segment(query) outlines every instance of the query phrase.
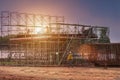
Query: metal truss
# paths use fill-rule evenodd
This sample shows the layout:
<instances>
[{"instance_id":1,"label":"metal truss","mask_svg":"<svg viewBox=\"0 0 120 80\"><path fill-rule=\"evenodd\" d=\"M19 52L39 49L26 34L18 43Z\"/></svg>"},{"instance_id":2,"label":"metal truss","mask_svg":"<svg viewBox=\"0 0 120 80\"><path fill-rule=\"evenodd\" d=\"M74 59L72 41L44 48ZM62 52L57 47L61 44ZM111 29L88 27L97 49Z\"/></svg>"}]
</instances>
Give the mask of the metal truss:
<instances>
[{"instance_id":1,"label":"metal truss","mask_svg":"<svg viewBox=\"0 0 120 80\"><path fill-rule=\"evenodd\" d=\"M109 37L109 30L107 27L93 26L89 25L73 24L65 23L65 21L64 16L54 16L39 14L21 13L17 12L3 11L2 10L1 15L0 39L0 48L1 46L0 53L0 57L1 65L5 64L6 63L10 63L5 65L15 65L15 66L19 65L24 66L24 65L31 66L40 66L47 65L45 66L53 65L57 65L62 63L62 61L64 62L66 54L71 50L76 53L78 53L78 49L81 44L89 42L96 43L97 43L102 34Z\"/></svg>"}]
</instances>

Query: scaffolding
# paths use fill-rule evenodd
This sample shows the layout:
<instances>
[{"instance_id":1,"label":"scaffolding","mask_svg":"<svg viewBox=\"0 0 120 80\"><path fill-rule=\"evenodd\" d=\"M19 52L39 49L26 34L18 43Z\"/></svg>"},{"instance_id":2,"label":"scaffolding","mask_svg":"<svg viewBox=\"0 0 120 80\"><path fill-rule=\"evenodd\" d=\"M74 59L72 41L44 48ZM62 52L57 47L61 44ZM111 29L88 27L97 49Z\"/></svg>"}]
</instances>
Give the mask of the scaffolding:
<instances>
[{"instance_id":1,"label":"scaffolding","mask_svg":"<svg viewBox=\"0 0 120 80\"><path fill-rule=\"evenodd\" d=\"M120 52L119 54L120 50L120 43L96 43L92 44L85 44L81 45L81 47L79 51L83 57L87 60L92 62L96 65L102 65L100 66L104 65L107 66L105 65L112 66L120 66Z\"/></svg>"},{"instance_id":2,"label":"scaffolding","mask_svg":"<svg viewBox=\"0 0 120 80\"><path fill-rule=\"evenodd\" d=\"M66 59L65 59L68 52L71 51L75 53L79 53L79 48L81 44L88 43L99 43L100 39L106 36L108 40L109 34L109 30L107 27L93 26L89 25L71 24L65 23L64 16L52 16L48 15L36 14L23 13L6 11L2 11L1 13L1 17L0 38L0 65L5 65L24 66L47 66L60 65L64 63ZM102 40L106 42L106 41L106 37L105 40L103 38ZM102 34L104 30L104 36Z\"/></svg>"}]
</instances>

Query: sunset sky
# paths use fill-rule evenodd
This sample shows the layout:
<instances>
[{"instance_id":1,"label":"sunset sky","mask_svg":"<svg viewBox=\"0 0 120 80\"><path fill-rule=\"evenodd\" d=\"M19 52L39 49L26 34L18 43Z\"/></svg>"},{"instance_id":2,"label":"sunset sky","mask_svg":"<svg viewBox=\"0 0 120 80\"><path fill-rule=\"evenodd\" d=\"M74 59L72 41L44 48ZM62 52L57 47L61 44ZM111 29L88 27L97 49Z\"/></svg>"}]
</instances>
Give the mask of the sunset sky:
<instances>
[{"instance_id":1,"label":"sunset sky","mask_svg":"<svg viewBox=\"0 0 120 80\"><path fill-rule=\"evenodd\" d=\"M120 0L0 0L0 11L5 11L7 10L12 11L25 12L30 13L34 13L39 14L37 13L44 14L54 15L61 16L65 16L65 19L67 23L74 23L85 24L89 25L110 27L110 37L112 42L120 42Z\"/></svg>"}]
</instances>

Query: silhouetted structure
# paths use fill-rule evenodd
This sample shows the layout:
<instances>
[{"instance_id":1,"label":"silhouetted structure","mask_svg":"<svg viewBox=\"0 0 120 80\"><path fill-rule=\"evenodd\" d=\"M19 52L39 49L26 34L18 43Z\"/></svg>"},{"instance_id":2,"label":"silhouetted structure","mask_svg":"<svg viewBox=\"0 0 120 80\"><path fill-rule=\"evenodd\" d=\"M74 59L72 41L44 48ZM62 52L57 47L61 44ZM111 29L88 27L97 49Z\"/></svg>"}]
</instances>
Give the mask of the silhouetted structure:
<instances>
[{"instance_id":1,"label":"silhouetted structure","mask_svg":"<svg viewBox=\"0 0 120 80\"><path fill-rule=\"evenodd\" d=\"M71 50L73 52L76 54L79 54L80 45L82 44L91 43L110 43L109 36L109 29L106 27L95 26L87 25L75 24L71 24L65 23L64 18L63 16L54 16L35 14L31 14L15 12L6 11L2 11L1 14L1 18L0 37L1 35L0 44L0 57L1 65L14 65L25 66L23 65L32 66L49 66L65 64L66 62L66 53ZM84 59L82 58L81 58L79 59Z\"/></svg>"}]
</instances>

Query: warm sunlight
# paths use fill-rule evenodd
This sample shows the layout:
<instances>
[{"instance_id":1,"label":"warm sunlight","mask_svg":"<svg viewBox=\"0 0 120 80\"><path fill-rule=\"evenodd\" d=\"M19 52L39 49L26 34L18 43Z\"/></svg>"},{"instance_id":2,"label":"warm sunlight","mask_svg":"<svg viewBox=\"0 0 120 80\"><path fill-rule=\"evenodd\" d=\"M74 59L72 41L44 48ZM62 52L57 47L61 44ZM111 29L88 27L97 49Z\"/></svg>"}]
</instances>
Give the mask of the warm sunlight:
<instances>
[{"instance_id":1,"label":"warm sunlight","mask_svg":"<svg viewBox=\"0 0 120 80\"><path fill-rule=\"evenodd\" d=\"M37 27L35 28L33 33L36 34L41 34L45 33L46 29L45 31L45 27Z\"/></svg>"}]
</instances>

